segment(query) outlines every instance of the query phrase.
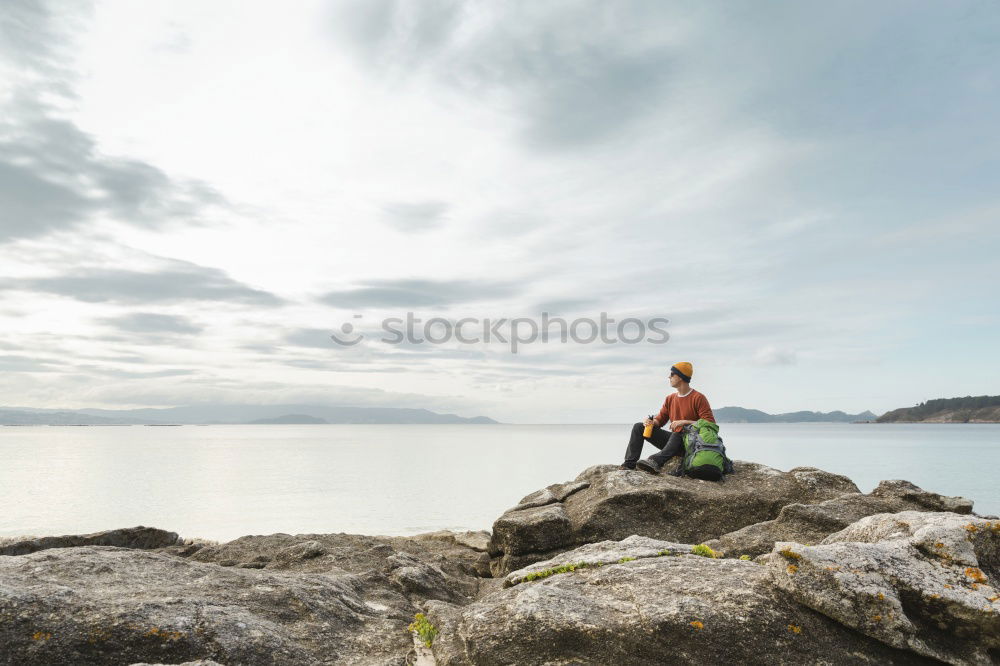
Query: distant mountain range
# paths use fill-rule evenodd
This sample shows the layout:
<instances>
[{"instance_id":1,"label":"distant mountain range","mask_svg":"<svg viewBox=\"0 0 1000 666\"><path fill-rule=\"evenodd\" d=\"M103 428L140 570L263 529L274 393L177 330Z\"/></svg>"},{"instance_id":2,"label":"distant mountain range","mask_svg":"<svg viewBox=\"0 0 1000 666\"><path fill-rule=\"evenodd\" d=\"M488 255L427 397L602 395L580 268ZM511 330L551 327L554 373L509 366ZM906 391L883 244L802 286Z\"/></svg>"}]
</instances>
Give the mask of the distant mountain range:
<instances>
[{"instance_id":1,"label":"distant mountain range","mask_svg":"<svg viewBox=\"0 0 1000 666\"><path fill-rule=\"evenodd\" d=\"M250 424L325 424L330 423L325 419L302 414L289 414L271 418L258 419L250 422Z\"/></svg>"},{"instance_id":2,"label":"distant mountain range","mask_svg":"<svg viewBox=\"0 0 1000 666\"><path fill-rule=\"evenodd\" d=\"M919 422L930 423L1000 423L1000 396L968 396L945 399L935 399L923 402L913 407L896 409L882 415L876 422L882 423Z\"/></svg>"},{"instance_id":3,"label":"distant mountain range","mask_svg":"<svg viewBox=\"0 0 1000 666\"><path fill-rule=\"evenodd\" d=\"M712 409L716 419L721 423L784 423L807 422L845 422L874 421L878 416L868 410L858 414L848 414L842 411L823 412L805 411L777 414L771 414L758 410L732 406Z\"/></svg>"},{"instance_id":4,"label":"distant mountain range","mask_svg":"<svg viewBox=\"0 0 1000 666\"><path fill-rule=\"evenodd\" d=\"M358 407L290 404L278 405L250 405L204 404L164 408L149 408L116 410L100 409L83 409L75 410L16 407L0 407L0 424L9 425L151 425L174 424L260 424L289 423L421 424L489 424L498 422L486 416L462 417L452 414L442 414L423 409L406 408Z\"/></svg>"},{"instance_id":5,"label":"distant mountain range","mask_svg":"<svg viewBox=\"0 0 1000 666\"><path fill-rule=\"evenodd\" d=\"M0 425L153 425L176 424L392 424L494 424L499 422L486 416L464 417L411 408L329 406L304 404L258 405L201 404L168 408L111 409L47 409L24 407L0 407ZM860 413L801 411L777 414L770 414L760 410L729 406L713 410L718 422L724 423L868 422L1000 423L1000 396L968 396L963 398L937 399L921 403L913 407L897 409L878 416L870 411Z\"/></svg>"}]
</instances>

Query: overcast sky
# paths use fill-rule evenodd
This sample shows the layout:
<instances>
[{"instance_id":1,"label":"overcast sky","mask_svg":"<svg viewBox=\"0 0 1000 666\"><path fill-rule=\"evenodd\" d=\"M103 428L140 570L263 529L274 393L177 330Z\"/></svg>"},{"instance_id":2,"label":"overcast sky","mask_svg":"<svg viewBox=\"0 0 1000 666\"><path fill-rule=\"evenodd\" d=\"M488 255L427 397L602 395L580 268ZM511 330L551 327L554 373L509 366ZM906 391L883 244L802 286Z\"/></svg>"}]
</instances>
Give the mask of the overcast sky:
<instances>
[{"instance_id":1,"label":"overcast sky","mask_svg":"<svg viewBox=\"0 0 1000 666\"><path fill-rule=\"evenodd\" d=\"M694 363L694 384L716 406L737 405L775 412L805 409L879 412L931 398L999 393L1000 105L1000 6L995 2L476 2L377 0L287 3L203 0L3 1L0 20L0 406L79 408L289 402L416 407L512 422L632 422L657 409L668 389L665 372L675 360ZM667 344L540 343L511 352L505 344L389 345L379 339L380 320L413 311L416 317L608 317L668 318ZM328 338L347 321L367 337L351 347Z\"/></svg>"}]
</instances>

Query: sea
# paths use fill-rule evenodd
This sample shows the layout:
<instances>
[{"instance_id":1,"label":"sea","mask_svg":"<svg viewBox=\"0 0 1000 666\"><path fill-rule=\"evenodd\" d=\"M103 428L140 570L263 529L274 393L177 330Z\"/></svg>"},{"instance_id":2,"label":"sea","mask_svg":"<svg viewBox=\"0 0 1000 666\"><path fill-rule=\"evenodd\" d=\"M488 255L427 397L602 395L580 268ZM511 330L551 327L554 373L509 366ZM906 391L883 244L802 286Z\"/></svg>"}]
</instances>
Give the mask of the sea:
<instances>
[{"instance_id":1,"label":"sea","mask_svg":"<svg viewBox=\"0 0 1000 666\"><path fill-rule=\"evenodd\" d=\"M183 537L227 541L243 535L335 533L407 535L438 530L489 530L494 520L524 496L547 485L571 480L590 465L622 462L631 424L565 425L333 425L272 425L90 426L0 426L0 536L79 534L140 525L175 531ZM724 424L720 431L731 458L758 462L783 470L809 465L850 477L866 493L884 479L906 479L929 491L971 498L979 515L1000 515L1000 424ZM655 450L647 443L645 456Z\"/></svg>"}]
</instances>

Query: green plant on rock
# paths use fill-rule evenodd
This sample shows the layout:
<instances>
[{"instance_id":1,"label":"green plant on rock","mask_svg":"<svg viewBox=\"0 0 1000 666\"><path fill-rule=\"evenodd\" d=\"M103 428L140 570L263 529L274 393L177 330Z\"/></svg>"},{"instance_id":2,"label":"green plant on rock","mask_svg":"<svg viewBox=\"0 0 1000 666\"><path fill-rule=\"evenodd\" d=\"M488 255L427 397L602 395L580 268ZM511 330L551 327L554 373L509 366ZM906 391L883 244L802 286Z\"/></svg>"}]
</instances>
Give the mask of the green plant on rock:
<instances>
[{"instance_id":1,"label":"green plant on rock","mask_svg":"<svg viewBox=\"0 0 1000 666\"><path fill-rule=\"evenodd\" d=\"M576 563L566 564L551 568L530 573L524 576L520 582L528 582L549 577L551 575L571 572L579 568L584 568L590 566L588 562L580 562Z\"/></svg>"},{"instance_id":2,"label":"green plant on rock","mask_svg":"<svg viewBox=\"0 0 1000 666\"><path fill-rule=\"evenodd\" d=\"M618 562L621 563L625 563L630 561L634 561L638 558L632 557L621 557Z\"/></svg>"},{"instance_id":3,"label":"green plant on rock","mask_svg":"<svg viewBox=\"0 0 1000 666\"><path fill-rule=\"evenodd\" d=\"M710 558L715 558L719 557L719 553L715 551L710 547L704 544L700 544L692 547L692 554Z\"/></svg>"},{"instance_id":4,"label":"green plant on rock","mask_svg":"<svg viewBox=\"0 0 1000 666\"><path fill-rule=\"evenodd\" d=\"M748 554L744 554L739 557L740 560L747 561L751 560L751 556Z\"/></svg>"},{"instance_id":5,"label":"green plant on rock","mask_svg":"<svg viewBox=\"0 0 1000 666\"><path fill-rule=\"evenodd\" d=\"M417 613L414 617L414 621L408 626L408 630L416 632L419 638L424 644L428 648L432 646L433 641L439 632L437 628L427 620L426 616L422 613Z\"/></svg>"}]
</instances>

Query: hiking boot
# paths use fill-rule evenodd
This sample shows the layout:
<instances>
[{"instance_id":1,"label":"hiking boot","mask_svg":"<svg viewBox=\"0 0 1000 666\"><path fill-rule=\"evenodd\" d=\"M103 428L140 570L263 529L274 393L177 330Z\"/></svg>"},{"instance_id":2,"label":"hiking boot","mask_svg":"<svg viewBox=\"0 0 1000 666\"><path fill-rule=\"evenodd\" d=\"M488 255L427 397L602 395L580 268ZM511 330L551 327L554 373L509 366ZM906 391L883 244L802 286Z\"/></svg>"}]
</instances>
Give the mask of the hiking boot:
<instances>
[{"instance_id":1,"label":"hiking boot","mask_svg":"<svg viewBox=\"0 0 1000 666\"><path fill-rule=\"evenodd\" d=\"M636 468L636 463L632 463L624 462L626 463L622 463L619 467L620 470L635 470Z\"/></svg>"},{"instance_id":2,"label":"hiking boot","mask_svg":"<svg viewBox=\"0 0 1000 666\"><path fill-rule=\"evenodd\" d=\"M636 463L636 468L649 473L654 474L659 474L661 469L661 465L659 465L655 462L651 460L641 460Z\"/></svg>"}]
</instances>

